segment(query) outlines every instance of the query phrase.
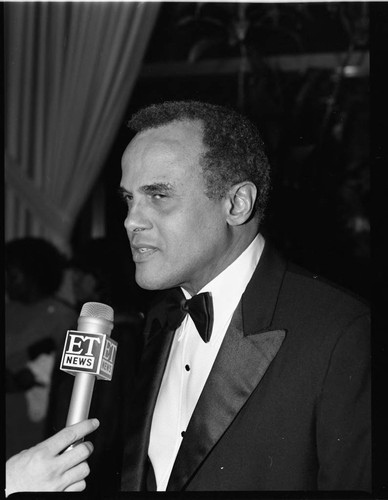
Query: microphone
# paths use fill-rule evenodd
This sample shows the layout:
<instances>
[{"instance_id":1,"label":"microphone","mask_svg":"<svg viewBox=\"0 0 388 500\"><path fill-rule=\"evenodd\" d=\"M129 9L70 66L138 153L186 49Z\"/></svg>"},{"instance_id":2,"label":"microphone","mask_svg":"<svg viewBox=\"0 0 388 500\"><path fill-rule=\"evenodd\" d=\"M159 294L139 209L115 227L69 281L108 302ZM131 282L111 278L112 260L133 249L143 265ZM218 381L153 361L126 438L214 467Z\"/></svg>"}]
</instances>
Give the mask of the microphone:
<instances>
[{"instance_id":1,"label":"microphone","mask_svg":"<svg viewBox=\"0 0 388 500\"><path fill-rule=\"evenodd\" d=\"M113 328L113 309L108 305L96 302L88 302L83 305L77 324L77 330L71 330L67 331L61 362L60 369L75 376L72 394L66 422L66 427L88 418L95 380L96 378L111 381L117 349L117 342L111 339L110 335Z\"/></svg>"}]
</instances>

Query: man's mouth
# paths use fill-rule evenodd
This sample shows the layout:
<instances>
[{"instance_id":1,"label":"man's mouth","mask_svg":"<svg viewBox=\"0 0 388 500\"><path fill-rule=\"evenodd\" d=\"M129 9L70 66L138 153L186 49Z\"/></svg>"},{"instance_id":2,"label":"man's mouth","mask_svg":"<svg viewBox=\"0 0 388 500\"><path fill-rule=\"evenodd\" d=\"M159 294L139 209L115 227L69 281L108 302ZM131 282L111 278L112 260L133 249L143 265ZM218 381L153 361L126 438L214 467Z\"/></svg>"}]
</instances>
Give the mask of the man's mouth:
<instances>
[{"instance_id":1,"label":"man's mouth","mask_svg":"<svg viewBox=\"0 0 388 500\"><path fill-rule=\"evenodd\" d=\"M145 246L135 245L137 246L132 246L132 254L134 262L142 262L146 260L157 251L157 248L149 246Z\"/></svg>"}]
</instances>

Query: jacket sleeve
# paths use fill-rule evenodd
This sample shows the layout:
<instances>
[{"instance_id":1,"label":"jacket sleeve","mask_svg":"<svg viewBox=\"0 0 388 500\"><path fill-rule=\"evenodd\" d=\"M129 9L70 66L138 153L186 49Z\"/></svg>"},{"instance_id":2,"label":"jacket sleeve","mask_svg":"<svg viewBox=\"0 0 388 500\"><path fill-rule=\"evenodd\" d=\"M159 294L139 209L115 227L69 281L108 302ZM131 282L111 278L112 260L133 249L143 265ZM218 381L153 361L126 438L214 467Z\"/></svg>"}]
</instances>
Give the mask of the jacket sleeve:
<instances>
[{"instance_id":1,"label":"jacket sleeve","mask_svg":"<svg viewBox=\"0 0 388 500\"><path fill-rule=\"evenodd\" d=\"M333 349L318 404L316 437L319 463L318 482L318 490L341 490L371 492L371 381L370 358L370 320L369 315L363 315L352 321L342 332Z\"/></svg>"}]
</instances>

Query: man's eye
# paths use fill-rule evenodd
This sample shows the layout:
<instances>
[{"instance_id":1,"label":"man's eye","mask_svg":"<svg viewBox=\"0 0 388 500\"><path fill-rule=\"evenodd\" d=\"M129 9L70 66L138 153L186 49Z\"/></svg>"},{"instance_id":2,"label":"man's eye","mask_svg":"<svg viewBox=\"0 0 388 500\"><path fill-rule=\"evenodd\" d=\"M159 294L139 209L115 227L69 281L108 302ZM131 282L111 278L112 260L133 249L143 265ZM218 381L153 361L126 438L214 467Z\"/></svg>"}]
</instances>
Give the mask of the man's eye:
<instances>
[{"instance_id":1,"label":"man's eye","mask_svg":"<svg viewBox=\"0 0 388 500\"><path fill-rule=\"evenodd\" d=\"M133 197L134 196L130 195L125 194L127 195L123 195L122 200L123 198L124 203L129 204L132 202L133 198Z\"/></svg>"},{"instance_id":2,"label":"man's eye","mask_svg":"<svg viewBox=\"0 0 388 500\"><path fill-rule=\"evenodd\" d=\"M165 198L167 196L165 195L160 193L156 193L152 195L153 198L158 200L161 199Z\"/></svg>"}]
</instances>

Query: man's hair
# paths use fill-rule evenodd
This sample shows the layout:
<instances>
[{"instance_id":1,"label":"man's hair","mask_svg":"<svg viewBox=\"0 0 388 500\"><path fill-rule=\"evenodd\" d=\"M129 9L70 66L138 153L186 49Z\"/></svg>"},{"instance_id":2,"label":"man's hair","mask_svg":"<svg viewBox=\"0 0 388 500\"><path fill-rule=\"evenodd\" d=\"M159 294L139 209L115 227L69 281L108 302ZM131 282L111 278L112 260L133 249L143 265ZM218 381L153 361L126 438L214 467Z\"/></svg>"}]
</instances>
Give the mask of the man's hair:
<instances>
[{"instance_id":1,"label":"man's hair","mask_svg":"<svg viewBox=\"0 0 388 500\"><path fill-rule=\"evenodd\" d=\"M270 188L270 168L263 141L258 130L250 121L233 110L222 106L194 101L170 101L159 104L151 105L142 109L132 116L128 123L128 127L135 132L140 132L178 121L200 121L203 126L203 142L205 149L200 161L206 185L206 195L212 199L221 199L234 184L245 181L251 181L258 190L254 210L260 224L263 219Z\"/></svg>"}]
</instances>

